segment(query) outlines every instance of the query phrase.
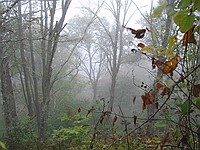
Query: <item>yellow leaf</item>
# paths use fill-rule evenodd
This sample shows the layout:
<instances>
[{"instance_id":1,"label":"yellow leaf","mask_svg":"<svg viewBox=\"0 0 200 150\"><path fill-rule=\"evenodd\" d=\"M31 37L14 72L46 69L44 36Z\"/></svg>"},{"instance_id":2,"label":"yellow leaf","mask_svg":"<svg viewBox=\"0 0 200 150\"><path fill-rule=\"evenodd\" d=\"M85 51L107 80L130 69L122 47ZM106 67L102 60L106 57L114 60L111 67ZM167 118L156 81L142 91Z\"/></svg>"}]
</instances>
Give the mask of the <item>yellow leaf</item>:
<instances>
[{"instance_id":1,"label":"yellow leaf","mask_svg":"<svg viewBox=\"0 0 200 150\"><path fill-rule=\"evenodd\" d=\"M141 51L150 51L156 49L154 47L150 46L146 46L142 48Z\"/></svg>"},{"instance_id":2,"label":"yellow leaf","mask_svg":"<svg viewBox=\"0 0 200 150\"><path fill-rule=\"evenodd\" d=\"M0 149L3 148L1 149L6 149L6 145L2 142L0 140Z\"/></svg>"},{"instance_id":3,"label":"yellow leaf","mask_svg":"<svg viewBox=\"0 0 200 150\"><path fill-rule=\"evenodd\" d=\"M175 42L177 42L178 39L176 35L175 35L169 38L169 44L168 49L166 53L166 57L169 58L171 55L172 48Z\"/></svg>"},{"instance_id":4,"label":"yellow leaf","mask_svg":"<svg viewBox=\"0 0 200 150\"><path fill-rule=\"evenodd\" d=\"M146 141L146 144L151 144L152 142L152 141L149 137Z\"/></svg>"},{"instance_id":5,"label":"yellow leaf","mask_svg":"<svg viewBox=\"0 0 200 150\"><path fill-rule=\"evenodd\" d=\"M157 50L160 52L161 52L165 49L161 47L159 47L154 49Z\"/></svg>"}]
</instances>

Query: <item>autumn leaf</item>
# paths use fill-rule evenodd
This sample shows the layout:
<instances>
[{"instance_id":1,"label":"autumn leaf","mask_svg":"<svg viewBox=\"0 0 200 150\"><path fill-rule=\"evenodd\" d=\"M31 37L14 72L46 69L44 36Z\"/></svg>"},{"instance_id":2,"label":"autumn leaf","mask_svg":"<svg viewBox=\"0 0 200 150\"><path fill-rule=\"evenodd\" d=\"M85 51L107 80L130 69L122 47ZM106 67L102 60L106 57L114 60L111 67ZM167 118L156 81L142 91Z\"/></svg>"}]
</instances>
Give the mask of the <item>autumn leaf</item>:
<instances>
[{"instance_id":1,"label":"autumn leaf","mask_svg":"<svg viewBox=\"0 0 200 150\"><path fill-rule=\"evenodd\" d=\"M141 48L144 48L145 46L146 45L142 43L138 43L138 45L137 46Z\"/></svg>"},{"instance_id":2,"label":"autumn leaf","mask_svg":"<svg viewBox=\"0 0 200 150\"><path fill-rule=\"evenodd\" d=\"M166 87L164 87L163 91L161 93L162 96L167 95L171 94L170 93L170 87L169 89L166 85Z\"/></svg>"},{"instance_id":3,"label":"autumn leaf","mask_svg":"<svg viewBox=\"0 0 200 150\"><path fill-rule=\"evenodd\" d=\"M163 69L163 73L166 74L170 73L172 70L170 66L171 66L171 61L165 61L164 65L162 66L164 66Z\"/></svg>"},{"instance_id":4,"label":"autumn leaf","mask_svg":"<svg viewBox=\"0 0 200 150\"><path fill-rule=\"evenodd\" d=\"M113 119L112 125L114 128L114 125L118 118L116 114Z\"/></svg>"},{"instance_id":5,"label":"autumn leaf","mask_svg":"<svg viewBox=\"0 0 200 150\"><path fill-rule=\"evenodd\" d=\"M193 27L188 30L188 31L184 33L183 40L183 46L186 46L188 42L189 43L192 43L197 44L197 43L194 37L194 32L195 24Z\"/></svg>"},{"instance_id":6,"label":"autumn leaf","mask_svg":"<svg viewBox=\"0 0 200 150\"><path fill-rule=\"evenodd\" d=\"M193 90L193 96L195 97L199 97L200 95L200 84L196 84L198 85L194 85Z\"/></svg>"},{"instance_id":7,"label":"autumn leaf","mask_svg":"<svg viewBox=\"0 0 200 150\"><path fill-rule=\"evenodd\" d=\"M142 48L141 51L150 51L154 49L154 47L150 46L146 46Z\"/></svg>"},{"instance_id":8,"label":"autumn leaf","mask_svg":"<svg viewBox=\"0 0 200 150\"><path fill-rule=\"evenodd\" d=\"M148 145L152 143L152 141L149 137L146 141L146 145L147 143Z\"/></svg>"},{"instance_id":9,"label":"autumn leaf","mask_svg":"<svg viewBox=\"0 0 200 150\"><path fill-rule=\"evenodd\" d=\"M163 62L162 62L159 60L155 60L154 64L159 68L163 66Z\"/></svg>"},{"instance_id":10,"label":"autumn leaf","mask_svg":"<svg viewBox=\"0 0 200 150\"><path fill-rule=\"evenodd\" d=\"M161 89L162 88L166 87L167 86L158 82L157 85L157 90Z\"/></svg>"},{"instance_id":11,"label":"autumn leaf","mask_svg":"<svg viewBox=\"0 0 200 150\"><path fill-rule=\"evenodd\" d=\"M172 60L166 61L164 62L163 67L163 73L166 74L174 72L172 71L175 70L178 65L178 60L179 58L177 54L176 56L171 59Z\"/></svg>"},{"instance_id":12,"label":"autumn leaf","mask_svg":"<svg viewBox=\"0 0 200 150\"><path fill-rule=\"evenodd\" d=\"M175 42L177 42L178 39L176 35L175 35L169 38L169 44L168 49L166 53L166 57L169 58L172 53L171 54L172 48Z\"/></svg>"},{"instance_id":13,"label":"autumn leaf","mask_svg":"<svg viewBox=\"0 0 200 150\"><path fill-rule=\"evenodd\" d=\"M136 98L136 96L134 96L133 99L133 104L135 104Z\"/></svg>"},{"instance_id":14,"label":"autumn leaf","mask_svg":"<svg viewBox=\"0 0 200 150\"><path fill-rule=\"evenodd\" d=\"M81 108L79 107L77 111L78 111L79 114L81 112Z\"/></svg>"},{"instance_id":15,"label":"autumn leaf","mask_svg":"<svg viewBox=\"0 0 200 150\"><path fill-rule=\"evenodd\" d=\"M144 93L146 94L141 96L141 97L143 101L143 107L142 108L143 110L146 109L146 105L152 104L153 100L154 102L154 98L150 93L149 91L148 93Z\"/></svg>"},{"instance_id":16,"label":"autumn leaf","mask_svg":"<svg viewBox=\"0 0 200 150\"><path fill-rule=\"evenodd\" d=\"M128 27L122 26L122 27L126 28L126 29L131 31L131 33L135 35L135 38L140 39L144 37L146 30L147 29L140 29L136 30Z\"/></svg>"}]
</instances>

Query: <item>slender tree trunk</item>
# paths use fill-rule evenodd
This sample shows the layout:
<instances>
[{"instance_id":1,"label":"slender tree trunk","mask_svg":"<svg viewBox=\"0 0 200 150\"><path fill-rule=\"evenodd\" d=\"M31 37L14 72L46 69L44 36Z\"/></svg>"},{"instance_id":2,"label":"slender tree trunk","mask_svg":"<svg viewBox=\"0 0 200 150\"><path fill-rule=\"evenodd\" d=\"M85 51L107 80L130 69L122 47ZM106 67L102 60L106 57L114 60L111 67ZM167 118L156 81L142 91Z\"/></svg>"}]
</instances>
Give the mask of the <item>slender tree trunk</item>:
<instances>
[{"instance_id":1,"label":"slender tree trunk","mask_svg":"<svg viewBox=\"0 0 200 150\"><path fill-rule=\"evenodd\" d=\"M113 57L111 71L112 75L111 73L111 83L110 96L110 100L108 108L109 111L112 111L115 97L115 92L116 80L119 69L118 60L117 62L118 58L117 60L118 56L117 55L118 47L118 43L120 28L120 12L121 4L121 0L117 0L116 2L117 6L116 14L115 18L116 16L116 27L114 43L113 48Z\"/></svg>"},{"instance_id":2,"label":"slender tree trunk","mask_svg":"<svg viewBox=\"0 0 200 150\"><path fill-rule=\"evenodd\" d=\"M21 5L21 1L18 1L18 33L19 45L21 57L22 63L22 67L24 75L25 88L26 92L27 100L28 104L27 109L28 107L28 115L31 117L33 117L33 112L34 114L33 110L31 94L29 84L29 79L28 70L27 61L25 57L25 51L24 53L25 47L23 41L23 36L24 38L23 33L22 22Z\"/></svg>"},{"instance_id":3,"label":"slender tree trunk","mask_svg":"<svg viewBox=\"0 0 200 150\"><path fill-rule=\"evenodd\" d=\"M57 2L56 1L52 1L52 6L50 9L50 18L48 13L47 12L48 9L47 4L47 0L43 0L45 1L41 1L41 32L43 40L42 41L41 45L43 70L42 79L42 94L41 115L41 121L39 133L40 137L40 140L44 141L46 139L47 123L49 107L49 103L51 99L50 94L51 96L51 90L54 82L51 82L52 72L52 66L53 58L57 48L58 40L60 36L60 32L62 31L64 26L63 26L65 18L65 16L71 2L71 0L63 0L62 3L62 15L59 21L58 20L54 26L54 24L55 14ZM43 17L44 16L44 23L43 21ZM43 11L44 11L44 15L43 15ZM49 23L48 25L48 21L49 19ZM48 40L47 41L47 42L44 41Z\"/></svg>"},{"instance_id":4,"label":"slender tree trunk","mask_svg":"<svg viewBox=\"0 0 200 150\"><path fill-rule=\"evenodd\" d=\"M41 113L39 101L38 96L39 98L38 93L38 86L36 74L35 64L34 55L33 43L32 36L32 28L31 23L32 25L31 21L32 17L32 5L31 0L29 0L29 42L31 57L32 74L33 81L34 97L33 102L34 100L35 110L36 116L37 118L38 132L40 131L41 122L40 117L41 119Z\"/></svg>"}]
</instances>

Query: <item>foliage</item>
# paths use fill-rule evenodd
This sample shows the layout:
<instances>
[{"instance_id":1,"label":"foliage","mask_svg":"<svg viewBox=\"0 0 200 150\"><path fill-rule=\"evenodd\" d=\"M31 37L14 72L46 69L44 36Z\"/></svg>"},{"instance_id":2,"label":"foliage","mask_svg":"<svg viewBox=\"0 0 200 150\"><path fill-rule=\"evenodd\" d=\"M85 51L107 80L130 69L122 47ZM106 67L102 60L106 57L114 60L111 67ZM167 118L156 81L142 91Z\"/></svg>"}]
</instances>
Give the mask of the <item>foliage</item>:
<instances>
[{"instance_id":1,"label":"foliage","mask_svg":"<svg viewBox=\"0 0 200 150\"><path fill-rule=\"evenodd\" d=\"M76 115L72 117L67 117L66 115L62 117L61 116L61 121L65 121L68 122L68 123L67 127L62 127L59 129L54 130L53 134L52 135L52 140L56 143L58 143L59 147L70 149L74 149L78 148L81 149L85 149L88 147L89 141L90 140L88 135L89 133L89 128L86 126L88 126L86 123L88 119L87 117L79 115Z\"/></svg>"},{"instance_id":2,"label":"foliage","mask_svg":"<svg viewBox=\"0 0 200 150\"><path fill-rule=\"evenodd\" d=\"M9 149L17 148L24 149L29 149L30 147L34 147L37 140L37 135L35 131L34 125L32 121L33 120L25 120L25 118L23 122L17 122L17 124L12 128L6 129L9 131L7 131L9 135L6 135L10 138L5 137L6 144L7 143L9 143Z\"/></svg>"},{"instance_id":3,"label":"foliage","mask_svg":"<svg viewBox=\"0 0 200 150\"><path fill-rule=\"evenodd\" d=\"M6 150L6 146L5 143L4 143L0 141L0 148L3 148L1 149Z\"/></svg>"}]
</instances>

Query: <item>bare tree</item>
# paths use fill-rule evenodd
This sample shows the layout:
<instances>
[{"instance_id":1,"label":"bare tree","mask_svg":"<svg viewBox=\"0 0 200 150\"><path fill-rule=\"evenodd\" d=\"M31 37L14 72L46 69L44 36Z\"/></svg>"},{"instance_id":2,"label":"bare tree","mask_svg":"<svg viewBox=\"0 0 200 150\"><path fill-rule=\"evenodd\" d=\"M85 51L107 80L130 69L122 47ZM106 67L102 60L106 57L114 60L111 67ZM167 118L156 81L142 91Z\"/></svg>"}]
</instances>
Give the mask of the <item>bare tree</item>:
<instances>
[{"instance_id":1,"label":"bare tree","mask_svg":"<svg viewBox=\"0 0 200 150\"><path fill-rule=\"evenodd\" d=\"M52 64L55 52L56 52L57 47L60 35L61 32L66 25L64 22L67 11L71 2L71 0L62 0L61 5L62 13L60 18L54 25L55 21L55 14L57 6L57 1L52 1L50 6L50 1L44 0L45 1L41 1L41 33L42 39L43 39L41 43L42 59L42 69L43 67L42 76L42 96L41 111L40 130L39 135L40 133L40 139L45 141L45 137L47 128L47 122L49 106L49 103L51 99L50 94L51 96L51 90L53 85L51 84L52 70ZM49 14L50 12L50 16L49 18Z\"/></svg>"}]
</instances>

